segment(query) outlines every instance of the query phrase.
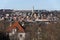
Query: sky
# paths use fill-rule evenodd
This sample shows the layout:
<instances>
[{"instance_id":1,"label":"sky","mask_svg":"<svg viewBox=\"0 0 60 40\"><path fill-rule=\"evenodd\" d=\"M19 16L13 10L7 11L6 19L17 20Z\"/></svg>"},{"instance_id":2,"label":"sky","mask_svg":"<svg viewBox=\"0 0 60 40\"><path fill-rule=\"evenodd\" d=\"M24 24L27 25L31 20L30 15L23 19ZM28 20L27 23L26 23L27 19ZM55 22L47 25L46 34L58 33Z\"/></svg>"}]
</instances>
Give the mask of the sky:
<instances>
[{"instance_id":1,"label":"sky","mask_svg":"<svg viewBox=\"0 0 60 40\"><path fill-rule=\"evenodd\" d=\"M40 10L60 10L60 0L0 0L0 9L13 9L26 10L32 10L32 9L34 5L34 9L37 10L37 9Z\"/></svg>"}]
</instances>

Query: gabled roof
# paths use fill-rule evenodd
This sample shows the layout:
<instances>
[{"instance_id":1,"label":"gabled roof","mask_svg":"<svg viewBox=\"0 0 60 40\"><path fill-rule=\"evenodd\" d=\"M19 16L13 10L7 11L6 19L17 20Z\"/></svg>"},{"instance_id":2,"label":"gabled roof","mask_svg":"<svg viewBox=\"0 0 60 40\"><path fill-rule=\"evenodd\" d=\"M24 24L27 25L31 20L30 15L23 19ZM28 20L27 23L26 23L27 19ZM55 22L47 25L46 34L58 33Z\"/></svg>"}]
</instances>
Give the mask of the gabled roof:
<instances>
[{"instance_id":1,"label":"gabled roof","mask_svg":"<svg viewBox=\"0 0 60 40\"><path fill-rule=\"evenodd\" d=\"M24 30L20 24L19 25L18 21L16 21L11 25L13 26L8 27L6 31L9 32L13 31L11 30L17 28L18 28L18 32L24 32Z\"/></svg>"}]
</instances>

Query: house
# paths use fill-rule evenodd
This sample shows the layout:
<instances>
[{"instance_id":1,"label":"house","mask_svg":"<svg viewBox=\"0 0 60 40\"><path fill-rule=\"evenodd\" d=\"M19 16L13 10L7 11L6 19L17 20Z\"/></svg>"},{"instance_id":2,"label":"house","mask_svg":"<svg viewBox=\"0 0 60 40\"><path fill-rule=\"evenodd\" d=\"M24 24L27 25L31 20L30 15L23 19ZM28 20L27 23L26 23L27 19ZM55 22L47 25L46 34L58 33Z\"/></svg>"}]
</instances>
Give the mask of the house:
<instances>
[{"instance_id":1,"label":"house","mask_svg":"<svg viewBox=\"0 0 60 40\"><path fill-rule=\"evenodd\" d=\"M26 32L25 34L23 27L17 22L19 21L16 21L12 24L9 25L11 26L7 28L6 32L9 34L10 40L24 40L25 38L25 36Z\"/></svg>"}]
</instances>

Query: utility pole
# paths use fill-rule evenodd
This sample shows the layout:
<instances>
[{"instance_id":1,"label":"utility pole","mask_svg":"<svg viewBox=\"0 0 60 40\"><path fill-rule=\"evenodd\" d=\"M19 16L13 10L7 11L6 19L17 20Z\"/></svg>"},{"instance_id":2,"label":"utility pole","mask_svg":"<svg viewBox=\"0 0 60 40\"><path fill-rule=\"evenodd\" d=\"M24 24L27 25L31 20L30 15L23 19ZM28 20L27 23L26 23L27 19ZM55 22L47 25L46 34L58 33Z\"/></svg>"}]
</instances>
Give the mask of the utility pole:
<instances>
[{"instance_id":1,"label":"utility pole","mask_svg":"<svg viewBox=\"0 0 60 40\"><path fill-rule=\"evenodd\" d=\"M3 26L4 24L3 29L4 31L5 29L5 22L4 22ZM3 16L4 16L5 10L3 8ZM5 19L3 20L5 21ZM5 18L6 17L4 17L4 18Z\"/></svg>"}]
</instances>

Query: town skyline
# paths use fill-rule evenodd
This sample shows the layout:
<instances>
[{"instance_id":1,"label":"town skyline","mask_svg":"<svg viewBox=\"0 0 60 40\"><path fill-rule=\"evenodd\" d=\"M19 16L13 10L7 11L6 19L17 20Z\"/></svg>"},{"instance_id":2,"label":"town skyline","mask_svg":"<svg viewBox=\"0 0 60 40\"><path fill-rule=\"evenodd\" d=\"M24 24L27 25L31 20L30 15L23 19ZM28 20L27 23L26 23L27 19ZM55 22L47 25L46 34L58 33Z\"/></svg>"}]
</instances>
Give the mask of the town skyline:
<instances>
[{"instance_id":1,"label":"town skyline","mask_svg":"<svg viewBox=\"0 0 60 40\"><path fill-rule=\"evenodd\" d=\"M1 0L0 3L1 7L0 5L0 9L13 9L18 10L16 9L23 10L31 10L34 5L34 9L37 10L60 10L60 4L59 6L60 0Z\"/></svg>"}]
</instances>

